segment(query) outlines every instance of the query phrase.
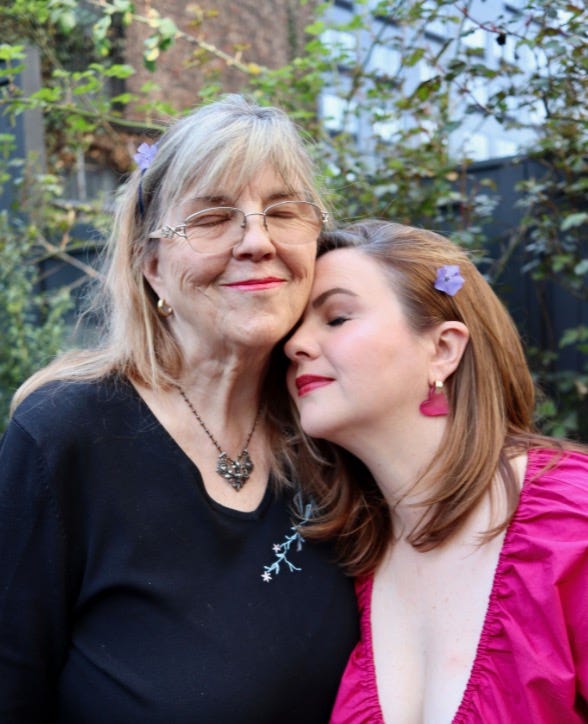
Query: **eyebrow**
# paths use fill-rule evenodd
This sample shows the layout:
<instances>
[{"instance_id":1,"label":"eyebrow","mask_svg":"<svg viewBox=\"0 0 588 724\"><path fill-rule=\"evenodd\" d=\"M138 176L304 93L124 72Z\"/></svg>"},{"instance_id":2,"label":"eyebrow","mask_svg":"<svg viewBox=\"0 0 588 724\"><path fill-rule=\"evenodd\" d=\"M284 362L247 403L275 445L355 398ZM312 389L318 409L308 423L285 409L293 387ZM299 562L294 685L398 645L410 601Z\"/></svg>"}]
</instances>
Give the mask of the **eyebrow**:
<instances>
[{"instance_id":1,"label":"eyebrow","mask_svg":"<svg viewBox=\"0 0 588 724\"><path fill-rule=\"evenodd\" d=\"M263 203L266 207L278 201L285 200L302 200L306 197L303 192L296 190L281 189L272 192L263 198ZM209 204L225 206L234 206L235 202L232 198L221 193L222 194L213 194L197 197L190 200L191 204Z\"/></svg>"},{"instance_id":2,"label":"eyebrow","mask_svg":"<svg viewBox=\"0 0 588 724\"><path fill-rule=\"evenodd\" d=\"M229 198L223 195L209 195L207 196L202 196L194 198L189 200L189 203L194 204L200 204L204 205L208 204L219 205L231 205Z\"/></svg>"},{"instance_id":3,"label":"eyebrow","mask_svg":"<svg viewBox=\"0 0 588 724\"><path fill-rule=\"evenodd\" d=\"M344 288L336 287L331 289L327 290L314 299L311 304L312 308L316 309L326 302L328 298L336 294L342 294L347 295L353 297L357 297L358 295L352 291Z\"/></svg>"}]
</instances>

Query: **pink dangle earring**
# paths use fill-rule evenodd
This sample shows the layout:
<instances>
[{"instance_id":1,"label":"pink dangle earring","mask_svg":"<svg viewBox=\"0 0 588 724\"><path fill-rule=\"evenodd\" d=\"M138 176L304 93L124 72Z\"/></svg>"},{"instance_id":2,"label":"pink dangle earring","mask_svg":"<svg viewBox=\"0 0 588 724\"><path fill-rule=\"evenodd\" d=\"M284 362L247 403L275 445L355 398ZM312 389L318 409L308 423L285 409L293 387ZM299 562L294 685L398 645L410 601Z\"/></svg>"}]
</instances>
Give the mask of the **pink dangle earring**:
<instances>
[{"instance_id":1,"label":"pink dangle earring","mask_svg":"<svg viewBox=\"0 0 588 724\"><path fill-rule=\"evenodd\" d=\"M438 379L434 384L430 386L427 399L422 402L419 407L420 412L425 416L431 417L440 416L445 416L449 414L449 406L447 398L444 391L444 382Z\"/></svg>"}]
</instances>

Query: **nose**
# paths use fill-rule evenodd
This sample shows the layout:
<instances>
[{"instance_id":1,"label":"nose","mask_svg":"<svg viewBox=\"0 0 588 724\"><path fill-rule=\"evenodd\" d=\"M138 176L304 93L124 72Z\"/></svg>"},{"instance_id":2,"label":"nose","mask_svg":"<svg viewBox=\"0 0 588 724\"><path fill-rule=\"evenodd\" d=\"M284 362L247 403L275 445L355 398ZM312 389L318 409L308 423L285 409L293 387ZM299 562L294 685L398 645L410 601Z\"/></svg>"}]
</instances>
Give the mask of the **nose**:
<instances>
[{"instance_id":1,"label":"nose","mask_svg":"<svg viewBox=\"0 0 588 724\"><path fill-rule=\"evenodd\" d=\"M306 326L303 322L284 345L284 351L286 355L291 362L297 362L311 357L316 354L315 347L309 337Z\"/></svg>"},{"instance_id":2,"label":"nose","mask_svg":"<svg viewBox=\"0 0 588 724\"><path fill-rule=\"evenodd\" d=\"M266 222L266 218L264 212L252 212L244 215L244 226L242 239L233 248L233 254L235 258L259 260L275 256L276 252L276 248L271 238Z\"/></svg>"}]
</instances>

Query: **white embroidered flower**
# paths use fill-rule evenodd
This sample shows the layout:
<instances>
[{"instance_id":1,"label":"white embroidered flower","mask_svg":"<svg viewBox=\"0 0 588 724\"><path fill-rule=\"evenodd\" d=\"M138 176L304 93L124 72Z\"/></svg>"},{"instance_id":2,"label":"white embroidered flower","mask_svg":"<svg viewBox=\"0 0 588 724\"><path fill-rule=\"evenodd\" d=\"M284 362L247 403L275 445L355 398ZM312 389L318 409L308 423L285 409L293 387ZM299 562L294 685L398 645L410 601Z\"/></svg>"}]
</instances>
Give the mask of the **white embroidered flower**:
<instances>
[{"instance_id":1,"label":"white embroidered flower","mask_svg":"<svg viewBox=\"0 0 588 724\"><path fill-rule=\"evenodd\" d=\"M304 540L300 530L313 516L313 503L304 504L299 493L294 497L294 503L297 509L299 521L298 524L291 525L290 530L290 535L286 534L283 543L273 543L272 548L275 558L272 564L264 566L264 571L261 575L264 582L269 582L274 579L272 577L278 575L282 566L286 568L291 572L298 572L302 570L301 567L295 565L288 557L293 553L301 552Z\"/></svg>"}]
</instances>

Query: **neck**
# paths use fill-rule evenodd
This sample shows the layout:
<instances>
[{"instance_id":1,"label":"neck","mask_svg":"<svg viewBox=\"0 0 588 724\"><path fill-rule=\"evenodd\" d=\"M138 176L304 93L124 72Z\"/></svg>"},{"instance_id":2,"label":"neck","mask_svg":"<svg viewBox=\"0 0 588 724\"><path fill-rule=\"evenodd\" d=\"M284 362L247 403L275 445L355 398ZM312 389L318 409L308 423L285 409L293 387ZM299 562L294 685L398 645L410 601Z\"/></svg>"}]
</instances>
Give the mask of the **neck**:
<instances>
[{"instance_id":1,"label":"neck","mask_svg":"<svg viewBox=\"0 0 588 724\"><path fill-rule=\"evenodd\" d=\"M395 528L407 533L412 530L421 517L425 509L420 503L433 491L434 481L421 476L435 459L440 447L446 424L444 418L424 418L406 422L392 429L387 427L377 430L365 428L348 443L342 445L362 461L370 471L388 504L395 521Z\"/></svg>"},{"instance_id":2,"label":"neck","mask_svg":"<svg viewBox=\"0 0 588 724\"><path fill-rule=\"evenodd\" d=\"M245 420L245 426L251 425L259 405L262 385L265 377L269 354L262 357L242 358L192 360L185 363L183 371L178 380L179 385L208 425L209 418L211 423L230 429L236 420Z\"/></svg>"}]
</instances>

